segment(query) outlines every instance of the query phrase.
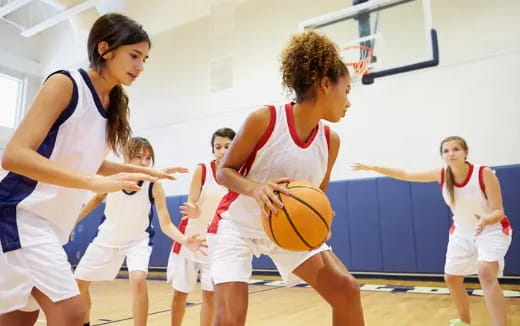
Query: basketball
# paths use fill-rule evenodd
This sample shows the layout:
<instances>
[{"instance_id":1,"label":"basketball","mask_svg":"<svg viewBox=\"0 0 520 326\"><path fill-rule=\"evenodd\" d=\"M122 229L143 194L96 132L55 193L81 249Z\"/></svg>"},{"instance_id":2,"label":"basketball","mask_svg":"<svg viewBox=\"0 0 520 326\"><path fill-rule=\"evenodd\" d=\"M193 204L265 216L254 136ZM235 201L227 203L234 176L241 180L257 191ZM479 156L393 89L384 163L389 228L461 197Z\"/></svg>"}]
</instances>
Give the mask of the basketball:
<instances>
[{"instance_id":1,"label":"basketball","mask_svg":"<svg viewBox=\"0 0 520 326\"><path fill-rule=\"evenodd\" d=\"M271 240L279 246L288 250L299 251L303 251L318 247L327 240L331 225L333 216L331 205L325 193L318 187L306 181L295 181L287 184L286 187L290 189L291 195L287 195L283 193L277 193L283 204L283 208L279 208L276 214L269 213L268 218L262 217L263 228Z\"/></svg>"}]
</instances>

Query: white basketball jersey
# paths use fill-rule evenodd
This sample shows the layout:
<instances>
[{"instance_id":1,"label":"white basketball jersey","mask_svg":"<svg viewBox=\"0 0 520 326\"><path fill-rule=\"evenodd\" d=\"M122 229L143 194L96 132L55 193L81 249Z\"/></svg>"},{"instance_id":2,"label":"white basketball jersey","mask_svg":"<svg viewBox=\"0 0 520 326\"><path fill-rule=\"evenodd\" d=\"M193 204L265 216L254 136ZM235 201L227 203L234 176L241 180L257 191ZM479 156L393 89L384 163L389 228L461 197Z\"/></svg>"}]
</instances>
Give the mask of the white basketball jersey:
<instances>
[{"instance_id":1,"label":"white basketball jersey","mask_svg":"<svg viewBox=\"0 0 520 326\"><path fill-rule=\"evenodd\" d=\"M107 194L104 215L96 237L93 241L100 245L117 248L126 247L145 238L150 238L149 245L155 232L152 226L153 210L153 200L152 191L153 185L148 182L140 182L141 188L139 191L128 191L124 190Z\"/></svg>"},{"instance_id":2,"label":"white basketball jersey","mask_svg":"<svg viewBox=\"0 0 520 326\"><path fill-rule=\"evenodd\" d=\"M205 238L208 225L215 214L216 209L223 196L229 191L216 181L216 164L214 160L206 164L200 164L202 168L202 187L198 202L201 214L200 214L199 218L181 220L179 226L179 230L187 236L191 236L195 234L199 234L201 238ZM191 257L195 259L195 257L191 251L177 243L173 247L173 253L179 253L182 255Z\"/></svg>"},{"instance_id":3,"label":"white basketball jersey","mask_svg":"<svg viewBox=\"0 0 520 326\"><path fill-rule=\"evenodd\" d=\"M466 178L462 184L454 184L454 191L455 205L451 205L450 196L445 181L445 169L442 169L441 180L443 198L448 206L450 207L453 214L453 225L449 232L455 232L462 235L474 237L479 222L474 213L482 217L489 215L491 212L485 192L485 186L483 178L483 171L485 166L474 165L469 162L469 169ZM498 230L503 229L504 223L508 219L504 218L504 221L491 225L485 227L482 234Z\"/></svg>"},{"instance_id":4,"label":"white basketball jersey","mask_svg":"<svg viewBox=\"0 0 520 326\"><path fill-rule=\"evenodd\" d=\"M312 131L306 142L302 142L297 135L294 122L293 104L270 106L271 119L268 127L264 135L249 158L239 171L240 174L258 183L264 183L270 180L287 177L292 180L299 180L306 181L319 186L322 182L327 172L328 159L329 129L320 121ZM258 204L253 197L250 197L230 191L220 203L215 216L209 228L209 233L216 233L220 219L232 220L233 229L242 236L254 238L263 238L267 237L263 229L261 219L262 212Z\"/></svg>"},{"instance_id":5,"label":"white basketball jersey","mask_svg":"<svg viewBox=\"0 0 520 326\"><path fill-rule=\"evenodd\" d=\"M17 249L25 246L48 241L50 231L62 243L66 243L73 228L83 202L87 194L86 190L68 188L37 181L14 173L10 173L0 182L0 238L2 246L4 252ZM73 81L73 93L70 103L58 118L37 150L40 154L59 165L93 175L97 172L109 151L107 143L107 114L85 70L56 72L68 75ZM19 214L21 209L32 214Z\"/></svg>"}]
</instances>

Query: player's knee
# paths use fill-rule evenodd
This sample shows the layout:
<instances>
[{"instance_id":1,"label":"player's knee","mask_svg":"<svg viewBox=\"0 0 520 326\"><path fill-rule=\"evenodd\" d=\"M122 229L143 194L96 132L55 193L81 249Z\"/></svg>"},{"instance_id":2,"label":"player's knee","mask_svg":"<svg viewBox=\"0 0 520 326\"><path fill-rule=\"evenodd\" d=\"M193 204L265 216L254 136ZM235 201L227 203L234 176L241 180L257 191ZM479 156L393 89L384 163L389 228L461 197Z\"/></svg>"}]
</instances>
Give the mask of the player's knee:
<instances>
[{"instance_id":1,"label":"player's knee","mask_svg":"<svg viewBox=\"0 0 520 326\"><path fill-rule=\"evenodd\" d=\"M134 277L131 282L133 290L140 293L143 293L147 291L146 281L146 277L142 277L138 276L140 277Z\"/></svg>"},{"instance_id":2,"label":"player's knee","mask_svg":"<svg viewBox=\"0 0 520 326\"><path fill-rule=\"evenodd\" d=\"M73 326L78 325L83 325L86 309L83 304L76 304L73 309L63 309L63 316L64 324Z\"/></svg>"},{"instance_id":3,"label":"player's knee","mask_svg":"<svg viewBox=\"0 0 520 326\"><path fill-rule=\"evenodd\" d=\"M353 300L359 300L360 296L360 286L356 279L349 275L345 274L346 275L338 275L332 278L328 287L330 289L327 291L329 294L327 300L333 307L344 307L344 305Z\"/></svg>"},{"instance_id":4,"label":"player's knee","mask_svg":"<svg viewBox=\"0 0 520 326\"><path fill-rule=\"evenodd\" d=\"M359 296L360 294L360 286L357 280L349 275L341 275L339 283L341 287L341 291L345 292L348 296Z\"/></svg>"},{"instance_id":5,"label":"player's knee","mask_svg":"<svg viewBox=\"0 0 520 326\"><path fill-rule=\"evenodd\" d=\"M461 282L461 277L459 276L449 274L445 274L444 277L445 282L449 285L455 285Z\"/></svg>"},{"instance_id":6,"label":"player's knee","mask_svg":"<svg viewBox=\"0 0 520 326\"><path fill-rule=\"evenodd\" d=\"M244 325L245 319L244 317L239 314L233 313L229 311L224 312L222 311L217 311L217 312L214 318L215 318L215 325L218 326L240 326Z\"/></svg>"},{"instance_id":7,"label":"player's knee","mask_svg":"<svg viewBox=\"0 0 520 326\"><path fill-rule=\"evenodd\" d=\"M482 286L494 284L497 280L497 276L495 268L490 264L480 264L478 270L478 275L480 282Z\"/></svg>"},{"instance_id":8,"label":"player's knee","mask_svg":"<svg viewBox=\"0 0 520 326\"><path fill-rule=\"evenodd\" d=\"M177 304L177 302L181 302L184 303L186 301L187 297L187 293L178 291L174 291L173 298L173 299Z\"/></svg>"}]
</instances>

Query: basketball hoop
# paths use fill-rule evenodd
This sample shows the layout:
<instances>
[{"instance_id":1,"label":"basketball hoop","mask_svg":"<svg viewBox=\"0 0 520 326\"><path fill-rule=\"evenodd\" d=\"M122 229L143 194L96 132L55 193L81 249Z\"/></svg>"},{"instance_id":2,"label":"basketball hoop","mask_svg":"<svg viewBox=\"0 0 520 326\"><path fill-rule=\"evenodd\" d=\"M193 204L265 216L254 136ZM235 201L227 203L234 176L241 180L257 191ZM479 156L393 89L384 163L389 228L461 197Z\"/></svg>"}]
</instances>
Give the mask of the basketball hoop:
<instances>
[{"instance_id":1,"label":"basketball hoop","mask_svg":"<svg viewBox=\"0 0 520 326\"><path fill-rule=\"evenodd\" d=\"M369 65L372 61L373 56L373 52L371 48L367 46L363 45L357 45L353 46L347 46L342 49L342 53L344 56L344 64L348 67L352 67L353 70L358 77L368 74Z\"/></svg>"}]
</instances>

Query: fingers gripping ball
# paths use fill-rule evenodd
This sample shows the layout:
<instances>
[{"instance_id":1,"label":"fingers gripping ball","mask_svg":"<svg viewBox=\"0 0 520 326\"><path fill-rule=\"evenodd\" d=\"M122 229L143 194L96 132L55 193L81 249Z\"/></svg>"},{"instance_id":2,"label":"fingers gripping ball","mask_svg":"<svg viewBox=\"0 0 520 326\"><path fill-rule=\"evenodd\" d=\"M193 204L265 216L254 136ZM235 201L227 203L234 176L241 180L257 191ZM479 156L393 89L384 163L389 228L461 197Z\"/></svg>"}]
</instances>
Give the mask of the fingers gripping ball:
<instances>
[{"instance_id":1,"label":"fingers gripping ball","mask_svg":"<svg viewBox=\"0 0 520 326\"><path fill-rule=\"evenodd\" d=\"M318 187L305 181L294 181L285 186L290 189L291 195L287 195L282 193L277 193L284 207L278 210L276 214L269 213L268 218L262 218L263 227L270 239L279 246L285 249L297 251L303 251L318 247L327 240L333 217L333 212L329 201L325 193Z\"/></svg>"}]
</instances>

